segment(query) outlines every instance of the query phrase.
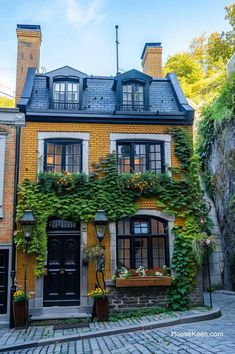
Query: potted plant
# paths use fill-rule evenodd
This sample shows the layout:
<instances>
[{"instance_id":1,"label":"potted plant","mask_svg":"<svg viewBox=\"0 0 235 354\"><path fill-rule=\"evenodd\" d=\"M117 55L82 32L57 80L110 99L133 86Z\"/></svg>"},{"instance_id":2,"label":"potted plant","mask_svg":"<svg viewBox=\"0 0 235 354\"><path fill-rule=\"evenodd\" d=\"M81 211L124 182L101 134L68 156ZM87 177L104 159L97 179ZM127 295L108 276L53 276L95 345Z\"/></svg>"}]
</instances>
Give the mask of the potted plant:
<instances>
[{"instance_id":1,"label":"potted plant","mask_svg":"<svg viewBox=\"0 0 235 354\"><path fill-rule=\"evenodd\" d=\"M28 294L24 294L26 293L22 290L17 290L13 295L13 312L14 322L14 326L18 328L21 327L25 327L28 316L28 301L30 297Z\"/></svg>"},{"instance_id":2,"label":"potted plant","mask_svg":"<svg viewBox=\"0 0 235 354\"><path fill-rule=\"evenodd\" d=\"M83 260L89 262L96 262L99 258L104 256L104 252L105 252L104 248L98 245L94 245L96 246L86 246L86 248L84 250Z\"/></svg>"},{"instance_id":3,"label":"potted plant","mask_svg":"<svg viewBox=\"0 0 235 354\"><path fill-rule=\"evenodd\" d=\"M137 269L128 269L124 267L117 269L116 275L111 278L116 282L116 287L123 287L156 286L170 286L172 279L170 275L167 267L157 267L153 269L149 269L141 266Z\"/></svg>"},{"instance_id":4,"label":"potted plant","mask_svg":"<svg viewBox=\"0 0 235 354\"><path fill-rule=\"evenodd\" d=\"M93 298L95 302L95 307L96 315L98 319L99 322L108 321L109 307L109 303L108 298L109 292L107 289L103 289L99 287L87 294L88 296Z\"/></svg>"}]
</instances>

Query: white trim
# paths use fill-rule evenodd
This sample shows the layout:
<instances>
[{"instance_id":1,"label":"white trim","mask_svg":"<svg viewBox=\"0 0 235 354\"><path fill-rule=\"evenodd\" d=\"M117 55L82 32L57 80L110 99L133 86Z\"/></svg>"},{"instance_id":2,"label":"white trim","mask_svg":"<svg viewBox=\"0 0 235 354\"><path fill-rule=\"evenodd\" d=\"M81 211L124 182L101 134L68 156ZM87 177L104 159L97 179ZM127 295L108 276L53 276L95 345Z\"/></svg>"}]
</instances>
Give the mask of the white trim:
<instances>
[{"instance_id":1,"label":"white trim","mask_svg":"<svg viewBox=\"0 0 235 354\"><path fill-rule=\"evenodd\" d=\"M5 152L6 138L6 134L0 134L0 218L4 217L3 216L3 199L4 181L4 177L5 159Z\"/></svg>"},{"instance_id":2,"label":"white trim","mask_svg":"<svg viewBox=\"0 0 235 354\"><path fill-rule=\"evenodd\" d=\"M116 153L116 144L118 140L126 140L130 139L143 140L155 140L164 142L165 159L166 171L171 177L171 171L167 168L172 166L171 165L171 144L172 138L170 134L140 134L114 133L110 133L110 151L111 153L115 151Z\"/></svg>"},{"instance_id":3,"label":"white trim","mask_svg":"<svg viewBox=\"0 0 235 354\"><path fill-rule=\"evenodd\" d=\"M90 135L89 133L77 132L39 132L38 135L38 173L43 171L43 166L44 144L44 140L47 139L51 138L56 139L61 139L65 138L76 139L82 140L82 172L88 174L89 170L88 160L89 156L89 141Z\"/></svg>"}]
</instances>

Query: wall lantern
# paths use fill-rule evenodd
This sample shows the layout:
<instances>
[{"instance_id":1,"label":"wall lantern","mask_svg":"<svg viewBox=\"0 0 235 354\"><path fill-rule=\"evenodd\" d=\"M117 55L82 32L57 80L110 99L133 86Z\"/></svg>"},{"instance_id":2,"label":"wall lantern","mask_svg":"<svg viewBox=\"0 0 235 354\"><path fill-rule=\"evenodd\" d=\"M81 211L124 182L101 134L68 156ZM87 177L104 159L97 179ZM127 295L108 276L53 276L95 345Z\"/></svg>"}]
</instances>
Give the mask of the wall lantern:
<instances>
[{"instance_id":1,"label":"wall lantern","mask_svg":"<svg viewBox=\"0 0 235 354\"><path fill-rule=\"evenodd\" d=\"M94 223L96 231L96 236L100 242L104 239L106 228L107 223L108 225L108 220L104 211L105 210L98 210L95 216Z\"/></svg>"},{"instance_id":2,"label":"wall lantern","mask_svg":"<svg viewBox=\"0 0 235 354\"><path fill-rule=\"evenodd\" d=\"M35 219L31 210L25 210L23 216L20 220L20 224L22 228L25 240L26 240L26 242L30 241L32 237L34 225L35 225Z\"/></svg>"}]
</instances>

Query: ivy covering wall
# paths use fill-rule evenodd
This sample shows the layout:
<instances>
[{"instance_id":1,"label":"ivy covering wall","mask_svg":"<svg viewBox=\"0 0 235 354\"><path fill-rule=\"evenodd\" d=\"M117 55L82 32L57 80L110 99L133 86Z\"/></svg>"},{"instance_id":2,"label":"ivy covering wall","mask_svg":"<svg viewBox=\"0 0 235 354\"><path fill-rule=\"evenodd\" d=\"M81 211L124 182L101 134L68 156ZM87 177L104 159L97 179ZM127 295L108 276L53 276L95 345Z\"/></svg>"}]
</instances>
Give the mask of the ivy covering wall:
<instances>
[{"instance_id":1,"label":"ivy covering wall","mask_svg":"<svg viewBox=\"0 0 235 354\"><path fill-rule=\"evenodd\" d=\"M231 290L235 290L235 211L235 127L235 74L231 75L222 89L220 95L214 103L204 109L202 113L202 118L199 125L198 140L198 152L201 164L201 173L207 191L214 202L216 208L217 216L221 231L221 235L224 258L224 263L223 280L225 288Z\"/></svg>"},{"instance_id":2,"label":"ivy covering wall","mask_svg":"<svg viewBox=\"0 0 235 354\"><path fill-rule=\"evenodd\" d=\"M188 296L194 285L197 266L195 255L192 248L192 239L198 236L201 232L200 219L206 220L207 215L206 206L203 201L198 176L198 158L194 155L191 138L185 129L174 129L167 131L172 135L176 156L181 164L179 168L173 170L174 178L166 174L154 174L149 172L130 174L117 174L116 156L112 154L93 166L93 172L88 176L84 174L56 173L43 173L39 174L37 182L26 180L19 186L19 202L17 210L17 220L21 218L25 209L31 209L36 219L36 226L34 230L33 238L29 246L29 253L35 253L37 261L35 273L37 277L43 275L47 246L47 240L46 229L49 217L56 217L64 219L70 219L75 222L82 221L87 222L93 219L97 210L102 208L110 221L115 221L124 216L129 217L133 216L138 209L138 197L156 198L156 208L185 220L184 227L176 225L173 231L175 236L174 245L174 252L172 262L172 268L176 274L170 293L170 305L175 309L182 309L188 306ZM14 238L18 247L24 249L24 239L22 234L19 230Z\"/></svg>"}]
</instances>

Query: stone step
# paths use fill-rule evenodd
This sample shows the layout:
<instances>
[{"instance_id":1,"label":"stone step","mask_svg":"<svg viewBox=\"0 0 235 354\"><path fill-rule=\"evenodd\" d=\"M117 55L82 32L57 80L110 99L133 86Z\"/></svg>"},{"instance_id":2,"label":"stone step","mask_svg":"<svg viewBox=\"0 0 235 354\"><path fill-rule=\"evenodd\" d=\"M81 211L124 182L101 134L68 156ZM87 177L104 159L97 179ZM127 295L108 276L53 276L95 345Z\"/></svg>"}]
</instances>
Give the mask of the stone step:
<instances>
[{"instance_id":1,"label":"stone step","mask_svg":"<svg viewBox=\"0 0 235 354\"><path fill-rule=\"evenodd\" d=\"M55 319L59 319L80 318L86 318L91 317L92 306L67 307L52 306L54 307L49 307L37 309L30 309L29 313L32 321L48 320Z\"/></svg>"}]
</instances>

